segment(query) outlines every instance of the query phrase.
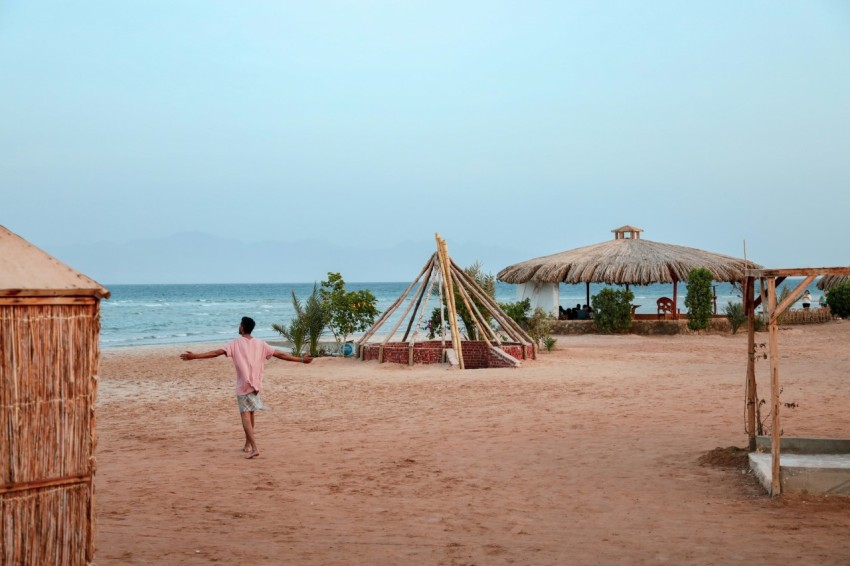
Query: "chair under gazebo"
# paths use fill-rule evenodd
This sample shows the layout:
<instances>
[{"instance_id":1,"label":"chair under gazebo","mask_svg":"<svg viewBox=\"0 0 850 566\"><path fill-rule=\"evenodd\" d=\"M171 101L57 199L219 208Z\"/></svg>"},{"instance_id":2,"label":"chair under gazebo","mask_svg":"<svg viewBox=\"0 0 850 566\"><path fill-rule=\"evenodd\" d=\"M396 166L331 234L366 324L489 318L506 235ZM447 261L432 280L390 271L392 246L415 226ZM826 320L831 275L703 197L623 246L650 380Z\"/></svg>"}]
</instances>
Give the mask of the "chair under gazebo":
<instances>
[{"instance_id":1,"label":"chair under gazebo","mask_svg":"<svg viewBox=\"0 0 850 566\"><path fill-rule=\"evenodd\" d=\"M654 283L673 283L673 317L678 319L678 281L686 281L690 271L696 268L703 268L709 271L716 282L741 282L747 269L758 269L762 267L750 261L695 248L651 241L641 238L642 229L628 225L612 230L615 239L525 261L504 268L496 275L499 281L515 284L586 284L588 305L590 301L590 283L628 285L648 285Z\"/></svg>"}]
</instances>

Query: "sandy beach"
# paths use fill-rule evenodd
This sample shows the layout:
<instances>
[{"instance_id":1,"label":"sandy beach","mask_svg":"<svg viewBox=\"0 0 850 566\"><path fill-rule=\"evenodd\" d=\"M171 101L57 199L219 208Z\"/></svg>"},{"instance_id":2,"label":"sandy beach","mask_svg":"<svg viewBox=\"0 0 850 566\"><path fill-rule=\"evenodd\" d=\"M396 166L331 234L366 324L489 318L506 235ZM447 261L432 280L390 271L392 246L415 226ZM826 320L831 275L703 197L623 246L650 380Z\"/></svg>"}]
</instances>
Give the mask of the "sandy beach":
<instances>
[{"instance_id":1,"label":"sandy beach","mask_svg":"<svg viewBox=\"0 0 850 566\"><path fill-rule=\"evenodd\" d=\"M180 362L181 346L107 350L102 355L97 408L96 563L105 564L654 564L847 564L850 560L850 498L820 495L768 497L731 447L745 448L743 384L746 370L746 334L654 337L591 335L559 338L557 349L517 369L453 370L443 366L402 366L323 357L306 366L272 359L266 366L264 399L273 410L257 414L258 459L242 459L243 437L235 404L232 363L227 358ZM784 433L789 436L850 437L850 321L823 324L782 328L779 338L783 400L798 405L782 412ZM769 396L766 361L757 364L760 397ZM192 345L193 352L219 345Z\"/></svg>"}]
</instances>

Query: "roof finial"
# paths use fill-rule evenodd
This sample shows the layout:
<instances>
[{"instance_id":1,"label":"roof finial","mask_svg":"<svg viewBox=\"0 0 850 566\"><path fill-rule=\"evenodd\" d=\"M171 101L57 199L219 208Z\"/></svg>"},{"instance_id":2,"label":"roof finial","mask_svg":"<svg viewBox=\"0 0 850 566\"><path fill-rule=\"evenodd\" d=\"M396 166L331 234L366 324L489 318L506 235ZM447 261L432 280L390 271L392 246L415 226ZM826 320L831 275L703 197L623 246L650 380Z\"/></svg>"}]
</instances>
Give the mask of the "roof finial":
<instances>
[{"instance_id":1,"label":"roof finial","mask_svg":"<svg viewBox=\"0 0 850 566\"><path fill-rule=\"evenodd\" d=\"M611 231L615 233L615 240L624 239L640 239L640 233L644 230L630 225L626 225Z\"/></svg>"}]
</instances>

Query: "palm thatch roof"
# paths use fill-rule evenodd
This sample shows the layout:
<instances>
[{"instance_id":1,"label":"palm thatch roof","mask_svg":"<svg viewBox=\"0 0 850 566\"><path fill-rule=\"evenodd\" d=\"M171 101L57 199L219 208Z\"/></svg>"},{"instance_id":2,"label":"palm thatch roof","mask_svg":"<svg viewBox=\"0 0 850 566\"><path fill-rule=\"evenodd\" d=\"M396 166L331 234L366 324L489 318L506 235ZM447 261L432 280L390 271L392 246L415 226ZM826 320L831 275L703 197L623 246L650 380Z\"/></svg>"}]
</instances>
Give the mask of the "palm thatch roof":
<instances>
[{"instance_id":1,"label":"palm thatch roof","mask_svg":"<svg viewBox=\"0 0 850 566\"><path fill-rule=\"evenodd\" d=\"M500 281L516 284L529 282L548 283L597 283L647 285L653 283L668 283L686 280L689 272L696 268L706 268L716 281L740 281L744 276L745 269L760 268L757 264L733 257L694 248L651 241L640 238L641 229L630 226L624 226L615 230L615 239L521 262L502 269L496 277Z\"/></svg>"},{"instance_id":2,"label":"palm thatch roof","mask_svg":"<svg viewBox=\"0 0 850 566\"><path fill-rule=\"evenodd\" d=\"M817 287L822 290L828 290L843 283L850 282L850 276L832 275L825 275L820 278L817 284Z\"/></svg>"}]
</instances>

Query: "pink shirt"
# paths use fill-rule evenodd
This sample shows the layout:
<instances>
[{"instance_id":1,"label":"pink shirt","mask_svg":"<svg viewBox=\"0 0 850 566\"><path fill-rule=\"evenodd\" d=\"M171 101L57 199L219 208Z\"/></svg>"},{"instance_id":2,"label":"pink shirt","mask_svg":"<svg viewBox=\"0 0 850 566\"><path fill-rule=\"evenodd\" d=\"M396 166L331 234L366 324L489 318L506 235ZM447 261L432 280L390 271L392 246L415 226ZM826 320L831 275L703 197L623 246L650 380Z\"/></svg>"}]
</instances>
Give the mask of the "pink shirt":
<instances>
[{"instance_id":1,"label":"pink shirt","mask_svg":"<svg viewBox=\"0 0 850 566\"><path fill-rule=\"evenodd\" d=\"M232 359L236 370L236 395L245 395L254 391L261 392L263 372L265 361L274 356L275 350L263 340L252 338L240 337L225 345L224 350L226 355Z\"/></svg>"}]
</instances>

